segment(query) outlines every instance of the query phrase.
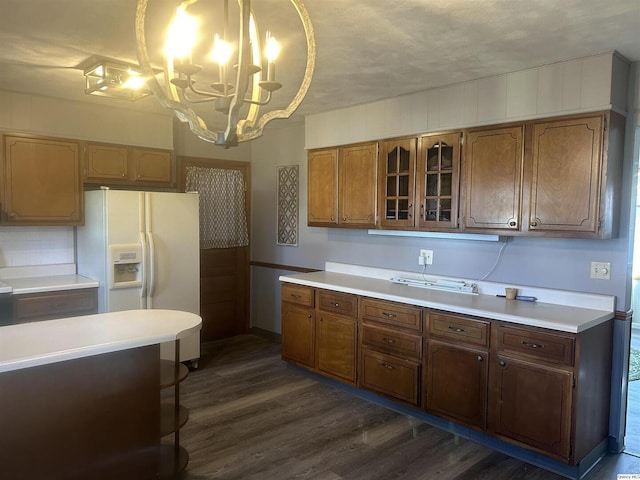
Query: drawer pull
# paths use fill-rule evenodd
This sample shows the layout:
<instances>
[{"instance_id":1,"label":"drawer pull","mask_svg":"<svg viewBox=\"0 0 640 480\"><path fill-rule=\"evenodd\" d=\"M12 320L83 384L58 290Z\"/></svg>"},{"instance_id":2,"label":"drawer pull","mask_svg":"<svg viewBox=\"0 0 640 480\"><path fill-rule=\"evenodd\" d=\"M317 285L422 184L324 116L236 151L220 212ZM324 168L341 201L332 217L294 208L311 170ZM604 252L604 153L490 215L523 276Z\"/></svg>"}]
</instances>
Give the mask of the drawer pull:
<instances>
[{"instance_id":1,"label":"drawer pull","mask_svg":"<svg viewBox=\"0 0 640 480\"><path fill-rule=\"evenodd\" d=\"M527 347L536 349L540 348L544 348L544 345L540 344L530 343L523 340L522 342L521 340L521 344Z\"/></svg>"},{"instance_id":2,"label":"drawer pull","mask_svg":"<svg viewBox=\"0 0 640 480\"><path fill-rule=\"evenodd\" d=\"M483 361L483 357L480 355L477 356L477 361L481 362Z\"/></svg>"},{"instance_id":3,"label":"drawer pull","mask_svg":"<svg viewBox=\"0 0 640 480\"><path fill-rule=\"evenodd\" d=\"M450 326L447 328L457 333L461 333L465 332L465 329L457 327Z\"/></svg>"},{"instance_id":4,"label":"drawer pull","mask_svg":"<svg viewBox=\"0 0 640 480\"><path fill-rule=\"evenodd\" d=\"M302 297L301 296L300 294L293 294L292 292L291 297L298 299Z\"/></svg>"},{"instance_id":5,"label":"drawer pull","mask_svg":"<svg viewBox=\"0 0 640 480\"><path fill-rule=\"evenodd\" d=\"M394 367L393 366L386 363L381 363L381 367L382 366L386 369L390 370L394 370Z\"/></svg>"},{"instance_id":6,"label":"drawer pull","mask_svg":"<svg viewBox=\"0 0 640 480\"><path fill-rule=\"evenodd\" d=\"M499 364L501 367L506 367L506 363L504 361L500 361Z\"/></svg>"},{"instance_id":7,"label":"drawer pull","mask_svg":"<svg viewBox=\"0 0 640 480\"><path fill-rule=\"evenodd\" d=\"M393 339L392 339L384 337L383 340L385 342L389 344L394 344L397 342Z\"/></svg>"},{"instance_id":8,"label":"drawer pull","mask_svg":"<svg viewBox=\"0 0 640 480\"><path fill-rule=\"evenodd\" d=\"M339 308L340 306L340 304L339 303L335 303L332 305L336 308Z\"/></svg>"},{"instance_id":9,"label":"drawer pull","mask_svg":"<svg viewBox=\"0 0 640 480\"><path fill-rule=\"evenodd\" d=\"M388 318L395 318L396 316L395 314L386 312L382 312L382 315Z\"/></svg>"},{"instance_id":10,"label":"drawer pull","mask_svg":"<svg viewBox=\"0 0 640 480\"><path fill-rule=\"evenodd\" d=\"M313 315L309 314L308 313L307 318L312 318L312 316Z\"/></svg>"}]
</instances>

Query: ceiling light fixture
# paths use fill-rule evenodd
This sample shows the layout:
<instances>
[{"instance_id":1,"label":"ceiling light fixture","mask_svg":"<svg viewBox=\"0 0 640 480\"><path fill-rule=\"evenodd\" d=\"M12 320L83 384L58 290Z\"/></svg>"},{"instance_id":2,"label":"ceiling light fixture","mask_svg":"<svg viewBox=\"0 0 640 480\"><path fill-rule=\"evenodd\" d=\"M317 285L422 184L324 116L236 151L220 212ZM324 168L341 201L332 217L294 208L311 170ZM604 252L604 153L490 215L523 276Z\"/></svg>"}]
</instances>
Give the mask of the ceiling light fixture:
<instances>
[{"instance_id":1,"label":"ceiling light fixture","mask_svg":"<svg viewBox=\"0 0 640 480\"><path fill-rule=\"evenodd\" d=\"M99 59L94 62L88 68L84 69L84 74L86 82L85 87L85 93L95 95L112 97L129 100L136 100L152 94L147 85L146 77L143 75L139 66L126 63L114 60Z\"/></svg>"},{"instance_id":2,"label":"ceiling light fixture","mask_svg":"<svg viewBox=\"0 0 640 480\"><path fill-rule=\"evenodd\" d=\"M147 50L145 35L145 18L148 0L138 0L136 14L136 33L138 57L143 73L150 78L149 87L162 106L173 111L181 121L188 122L191 130L203 140L226 147L234 146L261 136L267 123L274 119L289 118L301 103L310 85L315 65L315 39L312 25L302 0L289 0L293 5L302 23L306 40L306 66L300 87L286 108L269 111L259 116L259 108L271 102L272 94L283 86L276 80L275 61L280 47L268 31L265 37L265 48L263 52L250 0L238 0L240 21L238 38L234 46L227 37L229 15L228 0L223 0L223 16L224 30L218 34L209 34L213 41L210 59L217 64L217 71L210 89L201 87L196 78L201 73L205 76L204 68L194 63L192 51L197 39L197 18L189 14L187 10L199 0L183 0L178 3L177 11L167 37L164 53L164 78L162 83L152 75L153 71ZM216 111L226 116L226 129L222 131L211 131L206 122L193 109L194 105L211 101Z\"/></svg>"}]
</instances>

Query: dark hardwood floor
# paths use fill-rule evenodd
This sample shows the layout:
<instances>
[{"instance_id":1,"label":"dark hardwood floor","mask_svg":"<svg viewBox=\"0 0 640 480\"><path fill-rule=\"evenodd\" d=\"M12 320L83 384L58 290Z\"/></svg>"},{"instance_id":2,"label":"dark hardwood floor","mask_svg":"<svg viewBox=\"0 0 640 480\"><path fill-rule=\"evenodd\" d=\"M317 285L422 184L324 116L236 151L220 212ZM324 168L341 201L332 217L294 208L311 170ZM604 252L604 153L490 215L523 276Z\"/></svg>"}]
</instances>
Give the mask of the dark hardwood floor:
<instances>
[{"instance_id":1,"label":"dark hardwood floor","mask_svg":"<svg viewBox=\"0 0 640 480\"><path fill-rule=\"evenodd\" d=\"M256 336L244 335L203 345L200 365L182 384L182 403L190 409L190 419L181 432L181 441L190 454L190 462L182 480L224 479L248 479L273 480L296 479L333 480L353 479L370 480L428 479L447 480L553 480L561 477L462 438L326 385L287 367L280 359L280 345ZM606 456L585 479L590 480L615 480L618 473L640 473L640 458L623 454Z\"/></svg>"}]
</instances>

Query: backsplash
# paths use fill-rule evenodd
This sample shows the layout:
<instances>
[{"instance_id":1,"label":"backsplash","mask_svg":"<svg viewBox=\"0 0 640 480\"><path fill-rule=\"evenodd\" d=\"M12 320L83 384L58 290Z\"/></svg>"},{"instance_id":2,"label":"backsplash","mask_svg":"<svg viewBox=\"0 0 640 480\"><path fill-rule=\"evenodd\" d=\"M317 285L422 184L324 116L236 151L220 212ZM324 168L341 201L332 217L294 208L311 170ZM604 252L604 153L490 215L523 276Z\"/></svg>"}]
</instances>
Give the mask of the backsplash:
<instances>
[{"instance_id":1,"label":"backsplash","mask_svg":"<svg viewBox=\"0 0 640 480\"><path fill-rule=\"evenodd\" d=\"M0 227L0 268L43 265L74 264L74 232L73 227Z\"/></svg>"}]
</instances>

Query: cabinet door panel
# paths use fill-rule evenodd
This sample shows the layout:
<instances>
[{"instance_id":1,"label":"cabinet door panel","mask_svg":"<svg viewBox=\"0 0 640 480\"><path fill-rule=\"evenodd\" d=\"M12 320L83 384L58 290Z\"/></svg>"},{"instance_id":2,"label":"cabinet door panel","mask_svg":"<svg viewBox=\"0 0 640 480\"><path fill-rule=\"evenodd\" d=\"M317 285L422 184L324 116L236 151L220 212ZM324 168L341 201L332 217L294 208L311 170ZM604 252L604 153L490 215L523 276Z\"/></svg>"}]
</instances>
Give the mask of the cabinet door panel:
<instances>
[{"instance_id":1,"label":"cabinet door panel","mask_svg":"<svg viewBox=\"0 0 640 480\"><path fill-rule=\"evenodd\" d=\"M466 195L465 228L504 229L519 230L521 195L521 182L523 163L523 125L517 127L468 132L465 155L466 169Z\"/></svg>"},{"instance_id":2,"label":"cabinet door panel","mask_svg":"<svg viewBox=\"0 0 640 480\"><path fill-rule=\"evenodd\" d=\"M281 353L284 360L292 361L313 368L315 364L315 313L313 309L303 307L286 302L282 302L282 320Z\"/></svg>"},{"instance_id":3,"label":"cabinet door panel","mask_svg":"<svg viewBox=\"0 0 640 480\"><path fill-rule=\"evenodd\" d=\"M172 169L171 152L167 151L142 149L134 148L132 152L132 159L133 165L132 180L135 182L145 182L170 184L172 180Z\"/></svg>"},{"instance_id":4,"label":"cabinet door panel","mask_svg":"<svg viewBox=\"0 0 640 480\"><path fill-rule=\"evenodd\" d=\"M339 224L375 227L376 223L376 187L377 143L366 144L339 148L338 177L339 195L338 202Z\"/></svg>"},{"instance_id":5,"label":"cabinet door panel","mask_svg":"<svg viewBox=\"0 0 640 480\"><path fill-rule=\"evenodd\" d=\"M434 341L430 341L428 345L427 378L425 387L426 395L426 409L431 412L449 417L468 425L484 429L486 420L487 388L488 370L489 366L488 353L480 350L465 349Z\"/></svg>"},{"instance_id":6,"label":"cabinet door panel","mask_svg":"<svg viewBox=\"0 0 640 480\"><path fill-rule=\"evenodd\" d=\"M4 181L3 223L18 225L77 225L83 222L83 195L78 144L74 142L32 138L6 136L5 141L5 153L3 169Z\"/></svg>"},{"instance_id":7,"label":"cabinet door panel","mask_svg":"<svg viewBox=\"0 0 640 480\"><path fill-rule=\"evenodd\" d=\"M355 382L356 378L356 323L352 320L348 320L327 315L320 315L317 327L317 370L350 382Z\"/></svg>"},{"instance_id":8,"label":"cabinet door panel","mask_svg":"<svg viewBox=\"0 0 640 480\"><path fill-rule=\"evenodd\" d=\"M430 230L445 229L449 230L458 228L459 181L460 171L460 145L461 133L424 135L420 139L420 149L416 183L418 187L416 201L419 205L419 217L417 225L423 229Z\"/></svg>"},{"instance_id":9,"label":"cabinet door panel","mask_svg":"<svg viewBox=\"0 0 640 480\"><path fill-rule=\"evenodd\" d=\"M494 429L496 433L567 460L570 454L570 446L573 374L569 371L547 368L498 356L492 371L495 383L496 398L491 401L495 410Z\"/></svg>"},{"instance_id":10,"label":"cabinet door panel","mask_svg":"<svg viewBox=\"0 0 640 480\"><path fill-rule=\"evenodd\" d=\"M115 181L113 180L126 181L128 176L128 149L124 147L94 144L88 144L86 151L85 176L85 181L90 182L104 180Z\"/></svg>"},{"instance_id":11,"label":"cabinet door panel","mask_svg":"<svg viewBox=\"0 0 640 480\"><path fill-rule=\"evenodd\" d=\"M530 199L531 209L529 223L529 230L541 230L587 232L598 232L600 170L602 153L603 123L602 116L593 117L553 122L538 123L534 125L531 195Z\"/></svg>"},{"instance_id":12,"label":"cabinet door panel","mask_svg":"<svg viewBox=\"0 0 640 480\"><path fill-rule=\"evenodd\" d=\"M406 138L386 141L381 143L378 168L379 176L378 190L379 194L379 202L378 209L381 227L412 227L414 223L414 193L416 150L417 138Z\"/></svg>"},{"instance_id":13,"label":"cabinet door panel","mask_svg":"<svg viewBox=\"0 0 640 480\"><path fill-rule=\"evenodd\" d=\"M308 153L308 204L307 209L308 221L308 225L325 225L337 224L337 197L338 193L337 178L337 149L326 149L328 150L312 151Z\"/></svg>"}]
</instances>

